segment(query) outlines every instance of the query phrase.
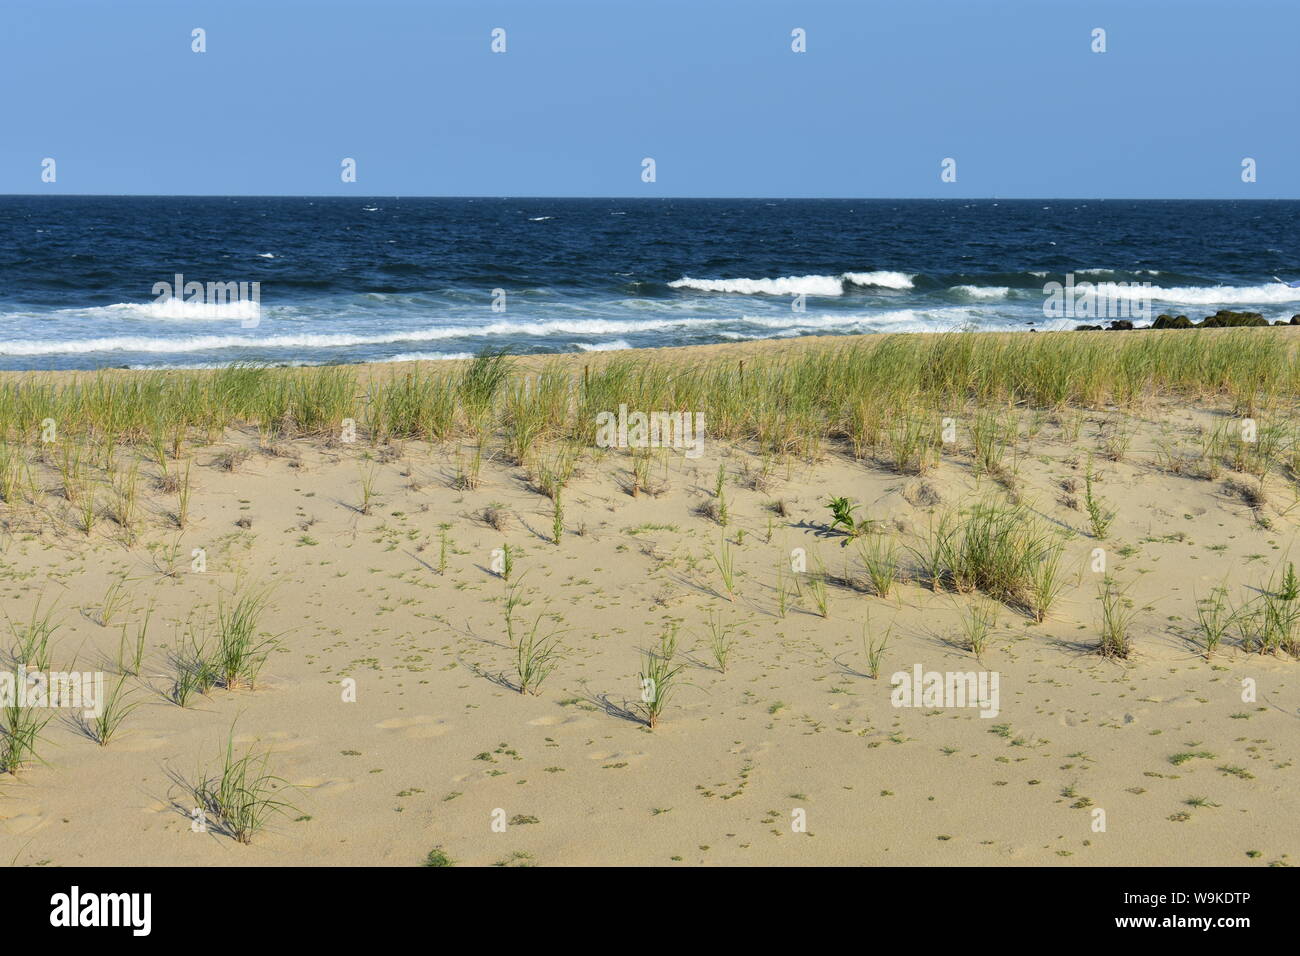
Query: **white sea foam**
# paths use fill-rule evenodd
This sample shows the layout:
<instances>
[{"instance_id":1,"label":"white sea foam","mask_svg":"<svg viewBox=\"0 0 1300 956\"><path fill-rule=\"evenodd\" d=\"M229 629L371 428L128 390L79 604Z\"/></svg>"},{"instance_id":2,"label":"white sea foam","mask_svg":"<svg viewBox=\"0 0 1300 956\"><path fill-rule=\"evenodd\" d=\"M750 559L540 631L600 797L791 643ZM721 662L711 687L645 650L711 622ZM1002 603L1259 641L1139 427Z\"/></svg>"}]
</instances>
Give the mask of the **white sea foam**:
<instances>
[{"instance_id":1,"label":"white sea foam","mask_svg":"<svg viewBox=\"0 0 1300 956\"><path fill-rule=\"evenodd\" d=\"M941 308L926 310L906 309L867 313L839 314L835 313L802 313L783 318L744 315L742 319L744 323L763 328L781 330L786 334L825 329L846 329L876 327L889 327L911 325L931 331L944 330L962 327L984 315L978 310L963 308Z\"/></svg>"},{"instance_id":2,"label":"white sea foam","mask_svg":"<svg viewBox=\"0 0 1300 956\"><path fill-rule=\"evenodd\" d=\"M756 316L747 315L742 318L744 323L767 329L780 330L853 328L871 322L881 322L886 323L903 319L910 320L915 317L911 309L871 314L840 314L834 313L824 314L800 313L784 317Z\"/></svg>"},{"instance_id":3,"label":"white sea foam","mask_svg":"<svg viewBox=\"0 0 1300 956\"><path fill-rule=\"evenodd\" d=\"M66 340L26 340L0 341L0 354L22 356L108 352L137 352L169 354L243 348L264 350L336 348L477 337L485 335L605 335L722 323L725 319L629 320L566 320L502 323L479 327L437 327L428 329L398 330L382 334L318 333L283 335L208 335L168 338L137 336L119 336Z\"/></svg>"},{"instance_id":4,"label":"white sea foam","mask_svg":"<svg viewBox=\"0 0 1300 956\"><path fill-rule=\"evenodd\" d=\"M255 319L261 316L260 301L244 300L216 303L192 302L174 298L169 298L164 300L141 303L120 303L94 309L78 310L62 310L80 312L90 317L101 311L109 317L154 320L221 321Z\"/></svg>"},{"instance_id":5,"label":"white sea foam","mask_svg":"<svg viewBox=\"0 0 1300 956\"><path fill-rule=\"evenodd\" d=\"M67 355L102 353L142 353L164 355L241 350L298 352L297 359L317 350L500 337L506 338L589 336L609 339L598 343L574 343L575 348L590 352L631 348L625 336L636 333L690 329L707 330L713 334L737 331L722 327L740 325L771 334L823 330L888 327L919 323L930 329L948 329L988 318L979 308L951 307L927 310L897 310L857 313L822 312L754 314L739 317L664 315L632 319L582 318L502 322L485 325L446 325L415 329L391 329L370 334L351 332L282 332L273 335L265 324L259 332L246 334L160 335L116 335L58 340L53 338L0 340L0 355L20 356ZM460 353L424 353L412 348L407 356L460 357Z\"/></svg>"},{"instance_id":6,"label":"white sea foam","mask_svg":"<svg viewBox=\"0 0 1300 956\"><path fill-rule=\"evenodd\" d=\"M807 275L802 277L699 279L685 277L668 283L669 287L711 292L742 294L838 296L843 293L843 282L839 276Z\"/></svg>"},{"instance_id":7,"label":"white sea foam","mask_svg":"<svg viewBox=\"0 0 1300 956\"><path fill-rule=\"evenodd\" d=\"M1009 287L1000 287L967 285L954 286L951 291L959 292L971 298L985 300L1006 298L1010 292Z\"/></svg>"},{"instance_id":8,"label":"white sea foam","mask_svg":"<svg viewBox=\"0 0 1300 956\"><path fill-rule=\"evenodd\" d=\"M914 274L890 271L848 272L838 275L811 275L770 278L738 278L704 279L684 277L668 283L669 287L701 291L737 294L839 296L843 294L845 281L857 286L905 290L913 287Z\"/></svg>"},{"instance_id":9,"label":"white sea foam","mask_svg":"<svg viewBox=\"0 0 1300 956\"><path fill-rule=\"evenodd\" d=\"M900 290L913 289L915 275L893 271L874 271L872 272L847 272L843 274L843 279L855 285L867 287L876 287Z\"/></svg>"},{"instance_id":10,"label":"white sea foam","mask_svg":"<svg viewBox=\"0 0 1300 956\"><path fill-rule=\"evenodd\" d=\"M1264 305L1300 302L1300 289L1294 289L1277 283L1254 286L1164 287L1156 286L1129 285L1123 287L1106 283L1098 283L1099 290L1116 299L1149 299L1153 301L1195 306L1228 305Z\"/></svg>"}]
</instances>

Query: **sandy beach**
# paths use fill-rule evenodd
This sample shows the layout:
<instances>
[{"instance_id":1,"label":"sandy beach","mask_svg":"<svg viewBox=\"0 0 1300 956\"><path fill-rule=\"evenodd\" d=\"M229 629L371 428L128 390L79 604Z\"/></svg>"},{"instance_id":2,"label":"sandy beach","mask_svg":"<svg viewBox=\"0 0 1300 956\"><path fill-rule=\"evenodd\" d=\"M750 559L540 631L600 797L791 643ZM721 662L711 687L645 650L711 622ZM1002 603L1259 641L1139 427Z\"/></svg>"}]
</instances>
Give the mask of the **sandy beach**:
<instances>
[{"instance_id":1,"label":"sandy beach","mask_svg":"<svg viewBox=\"0 0 1300 956\"><path fill-rule=\"evenodd\" d=\"M1126 404L973 404L934 417L935 443L911 464L885 410L881 443L859 450L835 441L780 454L754 440L706 438L698 458L671 447L647 452L586 446L570 465L558 514L541 466L561 453L543 437L523 463L500 435L432 441L323 432L282 436L239 424L192 438L161 470L143 446L123 446L104 487L138 480L137 512L125 525L105 513L85 529L60 482L59 443L7 446L28 471L0 508L0 595L9 624L0 634L13 671L34 628L47 635L50 670L101 672L122 713L105 742L70 710L51 710L32 753L0 778L0 858L17 865L423 865L580 865L1292 865L1300 851L1295 753L1300 676L1289 612L1285 569L1296 556L1297 478L1286 468L1290 430L1254 474L1255 431L1291 427L1285 391L1245 416L1225 394L1196 398L1153 390ZM1049 595L972 583L927 564L935 528L987 505L1047 541L1037 561L1059 564ZM241 840L195 792L221 768L230 742L268 775L264 818ZM253 667L241 679L201 681L180 706L177 685L249 595ZM849 346L847 337L656 351L657 362L736 364ZM916 673L996 675L996 697L956 703L949 695L897 707L899 685ZM514 360L513 377L558 361L577 379L639 352ZM656 660L669 668L671 689L651 728L643 679ZM459 366L428 363L353 368L362 381ZM520 645L533 642L541 682L520 693ZM1107 606L1127 643L1121 653L1098 653ZM830 498L849 498L855 526L833 526ZM175 475L187 470L193 493L177 521ZM1220 644L1206 647L1206 614L1223 624ZM1180 333L1060 333L1064 335L1207 335Z\"/></svg>"}]
</instances>

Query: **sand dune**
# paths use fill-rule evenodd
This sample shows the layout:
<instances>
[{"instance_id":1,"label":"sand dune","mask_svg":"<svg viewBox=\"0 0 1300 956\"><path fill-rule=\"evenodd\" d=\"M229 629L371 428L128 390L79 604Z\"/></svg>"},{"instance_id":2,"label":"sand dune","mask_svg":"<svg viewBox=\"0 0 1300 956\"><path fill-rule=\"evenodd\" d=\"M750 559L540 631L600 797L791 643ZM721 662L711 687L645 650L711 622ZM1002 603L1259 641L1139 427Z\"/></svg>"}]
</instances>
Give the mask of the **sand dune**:
<instances>
[{"instance_id":1,"label":"sand dune","mask_svg":"<svg viewBox=\"0 0 1300 956\"><path fill-rule=\"evenodd\" d=\"M128 546L110 520L88 535L75 529L51 462L33 459L40 502L6 509L0 545L0 597L17 634L36 607L53 610L52 667L103 671L111 689L150 606L141 673L123 678L131 709L104 747L63 711L43 727L37 760L0 779L0 856L18 864L419 865L434 848L459 865L954 864L970 865L1291 864L1300 852L1295 754L1300 715L1300 664L1284 646L1269 655L1243 649L1235 629L1207 656L1196 607L1222 585L1234 607L1276 590L1295 545L1296 483L1274 474L1261 493L1227 461L1207 472L1172 464L1171 449L1191 451L1228 411L1168 400L1130 410L998 411L1017 427L998 474L977 474L965 416L924 475L902 473L881 456L768 456L745 444L712 443L698 461L671 450L653 454L646 489L634 495L627 451L589 449L564 492L561 542L553 543L554 503L531 486L532 471L493 453L474 488L454 487L470 446L260 440L236 429L192 453L195 492L185 530L168 527L166 496L148 486L139 536ZM1018 509L1061 546L1062 589L1041 624L1014 601L998 602L927 580L916 554L937 517L984 501ZM254 632L275 639L255 684L195 692L184 708L171 700L186 638L255 587L271 588ZM212 825L195 829L193 785L218 769L232 734L236 753L263 752L285 806L243 845ZM922 671L998 674L996 717L948 701L894 707L892 675ZM648 727L641 689L646 654L675 632L680 673L656 726ZM1129 605L1132 651L1125 660L1098 655L1100 581L1108 575ZM512 593L514 640L554 637L560 656L535 693L522 693L504 607ZM830 527L829 496L848 496L875 526L856 540ZM892 548L899 566L885 597L872 585L862 547ZM962 622L973 605L990 608L994 625L978 658L966 645ZM1084 501L1090 467L1095 499L1112 524L1098 537ZM123 578L122 603L100 624L106 592ZM711 645L711 623L730 646L724 671ZM863 643L886 640L875 679ZM225 471L221 452L242 446L252 453ZM719 465L724 471L725 528L715 492ZM504 545L512 551L509 581L499 571ZM733 590L718 566L734 561Z\"/></svg>"}]
</instances>

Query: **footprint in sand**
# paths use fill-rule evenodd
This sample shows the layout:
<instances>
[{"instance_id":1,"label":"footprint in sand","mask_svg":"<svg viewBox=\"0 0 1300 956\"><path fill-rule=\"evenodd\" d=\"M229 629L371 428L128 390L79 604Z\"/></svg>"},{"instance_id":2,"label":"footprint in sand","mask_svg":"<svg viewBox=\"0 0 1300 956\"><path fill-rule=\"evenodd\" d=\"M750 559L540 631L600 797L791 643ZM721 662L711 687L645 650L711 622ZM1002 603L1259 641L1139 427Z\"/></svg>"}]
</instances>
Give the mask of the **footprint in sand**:
<instances>
[{"instance_id":1,"label":"footprint in sand","mask_svg":"<svg viewBox=\"0 0 1300 956\"><path fill-rule=\"evenodd\" d=\"M390 718L374 725L377 729L402 731L404 736L411 739L424 739L438 737L448 733L451 729L446 720L426 715L421 715L407 718Z\"/></svg>"},{"instance_id":2,"label":"footprint in sand","mask_svg":"<svg viewBox=\"0 0 1300 956\"><path fill-rule=\"evenodd\" d=\"M328 795L345 791L352 788L356 785L354 780L347 778L327 778L317 776L300 779L291 783L293 787L312 791L316 793Z\"/></svg>"},{"instance_id":3,"label":"footprint in sand","mask_svg":"<svg viewBox=\"0 0 1300 956\"><path fill-rule=\"evenodd\" d=\"M528 726L546 727L570 724L578 722L593 722L588 718L577 715L568 715L566 716L547 716L536 718L527 722Z\"/></svg>"},{"instance_id":4,"label":"footprint in sand","mask_svg":"<svg viewBox=\"0 0 1300 956\"><path fill-rule=\"evenodd\" d=\"M143 752L155 750L163 746L173 739L174 735L166 734L126 733L120 741L114 739L114 747L124 752Z\"/></svg>"},{"instance_id":5,"label":"footprint in sand","mask_svg":"<svg viewBox=\"0 0 1300 956\"><path fill-rule=\"evenodd\" d=\"M29 832L46 822L46 817L40 806L34 802L19 800L5 800L0 803L0 831L13 836Z\"/></svg>"},{"instance_id":6,"label":"footprint in sand","mask_svg":"<svg viewBox=\"0 0 1300 956\"><path fill-rule=\"evenodd\" d=\"M273 732L258 734L245 734L235 737L236 746L248 746L256 744L278 753L290 751L312 746L317 742L315 738L308 738L286 732Z\"/></svg>"},{"instance_id":7,"label":"footprint in sand","mask_svg":"<svg viewBox=\"0 0 1300 956\"><path fill-rule=\"evenodd\" d=\"M645 758L645 752L613 752L597 751L587 755L588 759L595 761L601 761L615 763L624 763L635 766Z\"/></svg>"}]
</instances>

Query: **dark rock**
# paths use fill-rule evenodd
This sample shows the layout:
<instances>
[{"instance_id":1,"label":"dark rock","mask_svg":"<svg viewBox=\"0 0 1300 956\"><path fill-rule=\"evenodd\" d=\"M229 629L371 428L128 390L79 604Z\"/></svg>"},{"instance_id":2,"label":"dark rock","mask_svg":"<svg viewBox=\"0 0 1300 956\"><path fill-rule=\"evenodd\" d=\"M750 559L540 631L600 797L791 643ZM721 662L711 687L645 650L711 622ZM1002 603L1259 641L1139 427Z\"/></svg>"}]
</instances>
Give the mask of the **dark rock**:
<instances>
[{"instance_id":1,"label":"dark rock","mask_svg":"<svg viewBox=\"0 0 1300 956\"><path fill-rule=\"evenodd\" d=\"M1077 325L1074 331L1101 331L1102 327L1098 325Z\"/></svg>"},{"instance_id":2,"label":"dark rock","mask_svg":"<svg viewBox=\"0 0 1300 956\"><path fill-rule=\"evenodd\" d=\"M1199 324L1200 327L1211 328L1244 327L1255 327L1268 326L1268 322L1260 313L1250 312L1236 312L1229 310L1221 310L1213 316L1208 317Z\"/></svg>"},{"instance_id":3,"label":"dark rock","mask_svg":"<svg viewBox=\"0 0 1300 956\"><path fill-rule=\"evenodd\" d=\"M1184 329L1193 327L1193 324L1187 316L1181 315L1175 317L1164 314L1160 314L1151 327L1154 329Z\"/></svg>"},{"instance_id":4,"label":"dark rock","mask_svg":"<svg viewBox=\"0 0 1300 956\"><path fill-rule=\"evenodd\" d=\"M1110 323L1109 330L1116 331L1129 330L1133 330L1134 328L1132 321L1126 320L1112 320Z\"/></svg>"}]
</instances>

